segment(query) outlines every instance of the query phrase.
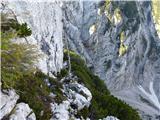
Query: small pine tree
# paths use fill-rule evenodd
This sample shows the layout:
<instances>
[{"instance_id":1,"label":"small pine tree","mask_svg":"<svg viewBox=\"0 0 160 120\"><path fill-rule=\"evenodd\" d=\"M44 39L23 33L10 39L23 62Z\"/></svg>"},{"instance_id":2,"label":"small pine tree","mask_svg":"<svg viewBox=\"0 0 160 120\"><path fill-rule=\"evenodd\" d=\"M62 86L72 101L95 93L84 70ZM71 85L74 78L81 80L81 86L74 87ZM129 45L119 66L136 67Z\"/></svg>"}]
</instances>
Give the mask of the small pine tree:
<instances>
[{"instance_id":1,"label":"small pine tree","mask_svg":"<svg viewBox=\"0 0 160 120\"><path fill-rule=\"evenodd\" d=\"M23 37L30 36L32 33L31 29L27 27L27 23L24 23L20 24L16 22L12 22L14 23L11 23L11 27L14 29L16 29L18 37Z\"/></svg>"}]
</instances>

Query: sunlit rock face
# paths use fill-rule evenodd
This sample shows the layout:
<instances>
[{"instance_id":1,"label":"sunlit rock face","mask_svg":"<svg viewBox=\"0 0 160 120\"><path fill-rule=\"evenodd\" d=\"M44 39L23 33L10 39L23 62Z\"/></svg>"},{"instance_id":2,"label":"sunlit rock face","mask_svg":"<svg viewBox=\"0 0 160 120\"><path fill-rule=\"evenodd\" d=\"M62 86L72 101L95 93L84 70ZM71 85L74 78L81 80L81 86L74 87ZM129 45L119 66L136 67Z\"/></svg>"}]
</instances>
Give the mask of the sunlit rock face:
<instances>
[{"instance_id":1,"label":"sunlit rock face","mask_svg":"<svg viewBox=\"0 0 160 120\"><path fill-rule=\"evenodd\" d=\"M19 22L22 23L26 22L29 27L30 27L32 31L32 35L31 36L26 38L28 42L34 44L38 45L42 53L42 56L37 64L38 68L42 70L44 73L52 75L53 72L58 72L62 68L63 58L63 51L62 32L62 27L63 29L62 22L62 11L60 7L60 2L55 1L51 2L30 2L25 0L23 1L17 1L7 0L10 2L3 2L8 5L7 6L8 9L12 10L16 17Z\"/></svg>"},{"instance_id":2,"label":"sunlit rock face","mask_svg":"<svg viewBox=\"0 0 160 120\"><path fill-rule=\"evenodd\" d=\"M114 2L109 8L111 16L116 8L120 9L121 19L117 24L112 23L108 18L104 9L100 15L99 8L103 8L104 2L90 1L76 1L64 5L63 11L64 27L64 36L69 42L69 47L84 57L90 68L105 81L106 84L113 94L121 99L122 99L140 111L143 119L157 119L160 114L160 93L160 41L157 34L153 20L152 15L151 2L147 1L139 2L131 1L133 2ZM126 47L122 54L119 53L120 45L121 44ZM90 34L90 26L95 25L96 30ZM122 43L121 36L122 31L124 34L124 39Z\"/></svg>"},{"instance_id":3,"label":"sunlit rock face","mask_svg":"<svg viewBox=\"0 0 160 120\"><path fill-rule=\"evenodd\" d=\"M1 99L0 106L0 119L6 120L4 119L11 120L36 120L36 117L33 111L29 106L28 104L22 102L17 104L19 97L19 95L14 91L16 90L11 89L9 90L0 90L0 101Z\"/></svg>"},{"instance_id":4,"label":"sunlit rock face","mask_svg":"<svg viewBox=\"0 0 160 120\"><path fill-rule=\"evenodd\" d=\"M36 120L36 117L32 110L28 105L28 104L23 103L19 103L15 106L14 111L14 113L10 115L9 120L26 120L27 119L32 120Z\"/></svg>"},{"instance_id":5,"label":"sunlit rock face","mask_svg":"<svg viewBox=\"0 0 160 120\"><path fill-rule=\"evenodd\" d=\"M18 99L19 99L19 94L18 96L14 90L13 90L6 91L8 90L1 91L0 89L0 101L1 99L0 106L0 119L1 119L5 116L9 114L15 106Z\"/></svg>"},{"instance_id":6,"label":"sunlit rock face","mask_svg":"<svg viewBox=\"0 0 160 120\"><path fill-rule=\"evenodd\" d=\"M105 118L101 120L120 120L115 117L111 116L110 116L108 116Z\"/></svg>"}]
</instances>

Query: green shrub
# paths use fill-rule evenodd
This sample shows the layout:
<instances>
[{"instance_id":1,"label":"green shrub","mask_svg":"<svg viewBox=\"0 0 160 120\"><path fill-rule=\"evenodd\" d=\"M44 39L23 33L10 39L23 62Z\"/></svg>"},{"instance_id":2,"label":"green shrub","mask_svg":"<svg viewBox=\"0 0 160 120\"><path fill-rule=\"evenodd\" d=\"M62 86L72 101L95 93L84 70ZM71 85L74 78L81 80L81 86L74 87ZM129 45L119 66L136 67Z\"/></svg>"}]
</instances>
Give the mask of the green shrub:
<instances>
[{"instance_id":1,"label":"green shrub","mask_svg":"<svg viewBox=\"0 0 160 120\"><path fill-rule=\"evenodd\" d=\"M23 76L23 73L27 73L35 71L34 70L34 64L37 60L37 59L40 55L38 52L37 47L33 45L29 44L21 43L17 44L16 42L11 41L11 39L21 36L22 37L21 35L26 36L30 35L31 31L31 30L27 28L27 24L25 23L21 25L16 20L7 18L8 15L7 14L3 14L1 13L2 16L1 23L2 21L1 25L3 26L1 30L1 69L2 75L1 73L2 79L2 83L3 88L10 88L14 87L16 82ZM7 27L8 29L5 28Z\"/></svg>"},{"instance_id":2,"label":"green shrub","mask_svg":"<svg viewBox=\"0 0 160 120\"><path fill-rule=\"evenodd\" d=\"M32 33L31 29L27 27L27 24L25 23L21 23L23 24L15 23L15 22L11 24L11 26L14 30L15 28L17 32L17 34L19 37L23 37L30 36Z\"/></svg>"},{"instance_id":3,"label":"green shrub","mask_svg":"<svg viewBox=\"0 0 160 120\"><path fill-rule=\"evenodd\" d=\"M79 118L83 115L83 118L87 119L85 118L87 118L89 113L89 109L86 107L85 106L82 110L78 111L76 117Z\"/></svg>"},{"instance_id":4,"label":"green shrub","mask_svg":"<svg viewBox=\"0 0 160 120\"><path fill-rule=\"evenodd\" d=\"M93 97L91 101L91 104L89 108L85 108L77 113L77 116L82 116L85 118L89 117L91 119L100 119L105 117L109 115L113 115L122 120L140 120L140 118L137 112L132 108L128 105L122 101L111 95L109 91L103 81L101 80L90 71L85 64L85 63L79 56L70 54L71 60L72 72L79 77L79 82L82 82L91 92ZM64 53L64 60L67 60L66 53Z\"/></svg>"},{"instance_id":5,"label":"green shrub","mask_svg":"<svg viewBox=\"0 0 160 120\"><path fill-rule=\"evenodd\" d=\"M33 72L34 67L33 66L37 59L40 55L37 51L36 47L34 45L24 44L26 43L17 44L12 42L11 39L12 38L14 38L15 34L14 32L6 32L1 34L1 44L2 42L1 49L1 63L2 79L3 85L6 87L10 87L14 86L15 81L19 79L25 71L26 72Z\"/></svg>"},{"instance_id":6,"label":"green shrub","mask_svg":"<svg viewBox=\"0 0 160 120\"><path fill-rule=\"evenodd\" d=\"M61 92L62 85L61 83L54 79L49 77L38 70L34 67L34 64L37 60L39 56L41 56L37 51L36 46L28 44L22 43L15 43L10 40L16 37L24 37L30 35L31 33L30 29L27 28L27 24L25 23L21 25L14 20L9 20L4 17L3 19L7 20L7 21L2 29L1 36L1 44L2 42L1 51L1 66L2 88L4 89L8 89L12 88L16 90L16 91L20 96L20 98L18 102L24 102L28 104L32 108L34 113L36 114L36 118L39 120L49 120L51 117L50 103L53 102L53 99L50 98L49 95L52 92L56 94L54 101L57 102L59 103L63 101L65 98L63 95L62 90ZM51 86L48 87L47 83L45 81L46 78L50 82ZM65 71L62 71L62 76L66 75Z\"/></svg>"},{"instance_id":7,"label":"green shrub","mask_svg":"<svg viewBox=\"0 0 160 120\"><path fill-rule=\"evenodd\" d=\"M2 36L1 43L2 41L1 52L1 67L2 87L3 89L7 89L11 88L15 89L20 96L19 102L21 101L29 104L29 105L33 110L36 115L37 119L41 120L48 119L52 116L51 115L49 104L49 99L48 94L49 96L50 91L48 87L44 82L44 78L42 76L38 76L38 74L33 74L35 71L34 67L32 67L34 62L37 58L37 53L34 46L26 44L18 44L11 42L11 39L15 37L16 35L14 31L8 31L6 32L1 34ZM44 111L44 115L40 116L41 111Z\"/></svg>"},{"instance_id":8,"label":"green shrub","mask_svg":"<svg viewBox=\"0 0 160 120\"><path fill-rule=\"evenodd\" d=\"M31 108L32 108L34 113L36 114L36 118L39 120L49 120L51 118L51 114L50 105L51 100L49 96L49 94L51 91L48 87L44 81L44 77L42 77L43 73L38 72L34 75L33 73L29 74L23 74L23 77L17 82L16 83L15 87L14 87L20 96L19 102L23 102L28 103ZM40 115L42 111L44 112L42 116Z\"/></svg>"},{"instance_id":9,"label":"green shrub","mask_svg":"<svg viewBox=\"0 0 160 120\"><path fill-rule=\"evenodd\" d=\"M26 37L31 35L32 33L31 29L29 27L28 29L27 23L21 23L23 24L18 23L18 21L17 20L12 18L13 19L9 18L8 19L8 14L1 13L1 31L4 32L8 32L9 30L12 31L17 31L14 33L18 36L16 37Z\"/></svg>"},{"instance_id":10,"label":"green shrub","mask_svg":"<svg viewBox=\"0 0 160 120\"><path fill-rule=\"evenodd\" d=\"M57 74L57 79L60 80L64 77L67 76L68 72L68 70L67 69L63 69L58 73Z\"/></svg>"}]
</instances>

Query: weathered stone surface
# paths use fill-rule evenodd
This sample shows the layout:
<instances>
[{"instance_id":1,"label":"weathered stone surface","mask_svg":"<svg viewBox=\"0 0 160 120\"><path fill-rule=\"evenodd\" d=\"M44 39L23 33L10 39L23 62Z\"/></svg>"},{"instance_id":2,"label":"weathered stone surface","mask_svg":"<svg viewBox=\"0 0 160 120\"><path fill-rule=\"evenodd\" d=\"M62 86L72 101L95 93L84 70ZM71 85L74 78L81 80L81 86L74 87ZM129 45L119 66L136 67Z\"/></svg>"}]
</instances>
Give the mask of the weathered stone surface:
<instances>
[{"instance_id":1,"label":"weathered stone surface","mask_svg":"<svg viewBox=\"0 0 160 120\"><path fill-rule=\"evenodd\" d=\"M14 91L16 90L11 89L13 90L3 90L3 93L1 90L0 93L0 119L18 120L36 120L36 117L32 110L28 105L29 104L22 103L18 103L17 105L17 100L19 99L19 95Z\"/></svg>"},{"instance_id":2,"label":"weathered stone surface","mask_svg":"<svg viewBox=\"0 0 160 120\"><path fill-rule=\"evenodd\" d=\"M4 90L3 89L3 93L0 89L0 119L1 119L5 116L9 115L12 110L15 106L17 102L17 101L19 98L19 97L14 90L8 90L10 91Z\"/></svg>"},{"instance_id":3,"label":"weathered stone surface","mask_svg":"<svg viewBox=\"0 0 160 120\"><path fill-rule=\"evenodd\" d=\"M32 110L28 105L28 104L23 103L19 103L15 106L13 114L9 117L9 120L36 120L36 117Z\"/></svg>"},{"instance_id":4,"label":"weathered stone surface","mask_svg":"<svg viewBox=\"0 0 160 120\"><path fill-rule=\"evenodd\" d=\"M51 104L51 110L52 108L53 117L49 120L66 120L64 119L68 120L69 118L69 110L68 112L70 105L69 107L70 103L69 101L62 101L64 102L58 105L57 103Z\"/></svg>"},{"instance_id":5,"label":"weathered stone surface","mask_svg":"<svg viewBox=\"0 0 160 120\"><path fill-rule=\"evenodd\" d=\"M116 118L117 117L111 116L106 116L108 117L101 119L104 120L120 120Z\"/></svg>"},{"instance_id":6,"label":"weathered stone surface","mask_svg":"<svg viewBox=\"0 0 160 120\"><path fill-rule=\"evenodd\" d=\"M85 106L88 107L90 106L91 98L92 100L92 95L90 91L88 90L89 89L80 84L76 82L72 82L74 83L65 84L64 87L65 94L66 94L68 98L72 105L73 105L79 110L83 109Z\"/></svg>"}]
</instances>

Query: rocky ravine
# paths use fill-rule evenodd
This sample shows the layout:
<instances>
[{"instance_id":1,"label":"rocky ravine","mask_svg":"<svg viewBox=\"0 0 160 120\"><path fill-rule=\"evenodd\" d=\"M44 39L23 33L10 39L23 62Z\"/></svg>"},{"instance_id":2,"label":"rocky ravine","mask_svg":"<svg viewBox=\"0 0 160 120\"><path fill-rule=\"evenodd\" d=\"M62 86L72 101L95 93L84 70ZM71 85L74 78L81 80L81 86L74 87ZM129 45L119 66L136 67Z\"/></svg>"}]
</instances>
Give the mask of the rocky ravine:
<instances>
[{"instance_id":1,"label":"rocky ravine","mask_svg":"<svg viewBox=\"0 0 160 120\"><path fill-rule=\"evenodd\" d=\"M110 22L103 10L100 15L98 11L100 7L103 8L103 2L97 1L80 1L62 2L57 1L49 3L14 2L4 3L8 7L5 9L11 9L16 16L19 22L26 22L32 30L32 36L25 38L38 45L44 55L43 59L41 59L37 65L44 73L51 75L55 72L59 71L63 66L63 43L70 45L69 48L75 51L83 57L90 68L99 76L104 80L108 88L111 90L112 94L120 98L139 110L144 120L148 118L156 119L156 117L160 115L160 56L160 41L156 33L151 13L151 7L150 2L114 2L115 7L120 9L122 17L122 20L116 24ZM124 44L129 47L123 56L119 56L118 52L120 44L120 35L123 31L125 35ZM64 101L64 105L54 105L53 109L66 109L68 103ZM95 30L92 32L89 31L91 26L95 25ZM20 107L24 104L18 103L17 106ZM133 8L134 13L128 9ZM113 6L109 8L114 11ZM31 110L26 106L30 112ZM63 111L62 113L68 113Z\"/></svg>"},{"instance_id":2,"label":"rocky ravine","mask_svg":"<svg viewBox=\"0 0 160 120\"><path fill-rule=\"evenodd\" d=\"M70 48L77 52L85 58L88 65L92 70L104 80L107 86L111 91L114 95L125 101L131 105L136 108L141 112L144 119L148 119L144 116L146 115L150 117L154 116L153 118L160 115L160 41L157 35L151 13L151 2L147 1L139 2L114 2L110 6L110 14L113 15L114 7L120 9L120 13L122 17L121 21L116 24L111 22L106 15L105 11L102 10L101 14L98 14L99 8L103 9L104 2L96 2L83 1L79 2L71 2L64 5L64 24L65 38L67 38L69 42ZM124 45L129 47L128 48L125 54L121 56L119 56L118 50L120 46L120 36L123 31L124 35ZM95 30L90 34L90 29L94 24Z\"/></svg>"}]
</instances>

